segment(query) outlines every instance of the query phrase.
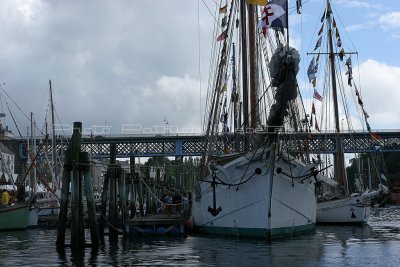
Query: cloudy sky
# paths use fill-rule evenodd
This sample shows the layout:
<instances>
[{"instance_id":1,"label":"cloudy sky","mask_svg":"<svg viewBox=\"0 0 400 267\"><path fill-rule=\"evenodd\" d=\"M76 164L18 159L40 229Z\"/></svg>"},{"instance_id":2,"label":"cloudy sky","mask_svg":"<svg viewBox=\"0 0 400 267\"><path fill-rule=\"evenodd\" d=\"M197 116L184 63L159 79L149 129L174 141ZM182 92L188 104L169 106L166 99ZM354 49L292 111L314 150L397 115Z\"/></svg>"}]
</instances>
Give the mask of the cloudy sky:
<instances>
[{"instance_id":1,"label":"cloudy sky","mask_svg":"<svg viewBox=\"0 0 400 267\"><path fill-rule=\"evenodd\" d=\"M116 1L104 0L69 1L47 0L0 0L0 59L1 111L8 115L2 122L15 129L8 107L12 111L23 135L29 123L27 116L33 111L39 129L43 130L44 120L49 108L48 80L52 79L53 95L58 120L68 131L68 125L75 121L81 121L84 128L99 133L106 127L114 134L143 132L150 128L162 131L167 121L171 131L200 131L207 84L208 66L214 18L211 14L219 4L219 0L166 0L158 1L120 0ZM400 52L400 1L382 0L335 0L333 4L343 34L349 35L359 54L360 76L365 106L370 116L371 127L378 129L400 129ZM294 11L290 14L291 43L299 49L304 59L299 80L305 79L308 58L305 53L312 50L323 7L323 0L303 1L303 14L298 16ZM295 1L291 0L288 5L293 10Z\"/></svg>"}]
</instances>

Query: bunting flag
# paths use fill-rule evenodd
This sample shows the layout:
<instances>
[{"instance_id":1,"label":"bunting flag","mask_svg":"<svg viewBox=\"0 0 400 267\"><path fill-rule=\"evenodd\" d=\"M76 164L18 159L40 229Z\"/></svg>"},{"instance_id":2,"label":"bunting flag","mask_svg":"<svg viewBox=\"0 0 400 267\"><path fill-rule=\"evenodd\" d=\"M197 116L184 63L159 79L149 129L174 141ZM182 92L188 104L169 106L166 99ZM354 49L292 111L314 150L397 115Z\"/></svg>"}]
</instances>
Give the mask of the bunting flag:
<instances>
[{"instance_id":1,"label":"bunting flag","mask_svg":"<svg viewBox=\"0 0 400 267\"><path fill-rule=\"evenodd\" d=\"M297 13L300 14L301 14L302 8L302 0L296 0L296 5Z\"/></svg>"},{"instance_id":2,"label":"bunting flag","mask_svg":"<svg viewBox=\"0 0 400 267\"><path fill-rule=\"evenodd\" d=\"M310 122L310 126L313 127L313 116L311 116Z\"/></svg>"},{"instance_id":3,"label":"bunting flag","mask_svg":"<svg viewBox=\"0 0 400 267\"><path fill-rule=\"evenodd\" d=\"M330 4L328 1L327 13L327 17L332 13L332 9Z\"/></svg>"},{"instance_id":4,"label":"bunting flag","mask_svg":"<svg viewBox=\"0 0 400 267\"><path fill-rule=\"evenodd\" d=\"M313 97L318 100L321 101L322 101L323 98L322 97L317 91L314 87L314 93Z\"/></svg>"},{"instance_id":5,"label":"bunting flag","mask_svg":"<svg viewBox=\"0 0 400 267\"><path fill-rule=\"evenodd\" d=\"M223 27L224 28L227 24L227 16L224 16L222 19L221 23L221 27Z\"/></svg>"},{"instance_id":6,"label":"bunting flag","mask_svg":"<svg viewBox=\"0 0 400 267\"><path fill-rule=\"evenodd\" d=\"M317 65L318 64L320 56L320 53L318 53L316 61Z\"/></svg>"},{"instance_id":7,"label":"bunting flag","mask_svg":"<svg viewBox=\"0 0 400 267\"><path fill-rule=\"evenodd\" d=\"M370 118L369 117L368 113L363 109L363 112L366 119Z\"/></svg>"},{"instance_id":8,"label":"bunting flag","mask_svg":"<svg viewBox=\"0 0 400 267\"><path fill-rule=\"evenodd\" d=\"M339 57L342 62L345 54L344 48L342 48L339 53Z\"/></svg>"},{"instance_id":9,"label":"bunting flag","mask_svg":"<svg viewBox=\"0 0 400 267\"><path fill-rule=\"evenodd\" d=\"M321 26L320 31L319 29L318 36L320 36L322 34L324 26L324 22Z\"/></svg>"},{"instance_id":10,"label":"bunting flag","mask_svg":"<svg viewBox=\"0 0 400 267\"><path fill-rule=\"evenodd\" d=\"M318 40L314 49L314 51L319 47L321 46L322 38L322 36L320 36L320 38Z\"/></svg>"},{"instance_id":11,"label":"bunting flag","mask_svg":"<svg viewBox=\"0 0 400 267\"><path fill-rule=\"evenodd\" d=\"M316 115L314 114L316 114L315 109L314 103L312 103L312 114Z\"/></svg>"},{"instance_id":12,"label":"bunting flag","mask_svg":"<svg viewBox=\"0 0 400 267\"><path fill-rule=\"evenodd\" d=\"M360 97L359 95L358 98L358 104L361 106L363 106L363 102Z\"/></svg>"},{"instance_id":13,"label":"bunting flag","mask_svg":"<svg viewBox=\"0 0 400 267\"><path fill-rule=\"evenodd\" d=\"M333 19L332 26L335 27L336 27L336 23L334 17Z\"/></svg>"},{"instance_id":14,"label":"bunting flag","mask_svg":"<svg viewBox=\"0 0 400 267\"><path fill-rule=\"evenodd\" d=\"M371 132L371 129L369 123L366 121L367 130L370 132Z\"/></svg>"},{"instance_id":15,"label":"bunting flag","mask_svg":"<svg viewBox=\"0 0 400 267\"><path fill-rule=\"evenodd\" d=\"M315 131L316 129L319 133L320 131L319 126L318 125L316 117L315 119Z\"/></svg>"},{"instance_id":16,"label":"bunting flag","mask_svg":"<svg viewBox=\"0 0 400 267\"><path fill-rule=\"evenodd\" d=\"M313 87L315 88L316 86L316 80L315 78L312 82Z\"/></svg>"},{"instance_id":17,"label":"bunting flag","mask_svg":"<svg viewBox=\"0 0 400 267\"><path fill-rule=\"evenodd\" d=\"M227 83L224 83L224 84L221 89L221 93L223 93L227 91Z\"/></svg>"},{"instance_id":18,"label":"bunting flag","mask_svg":"<svg viewBox=\"0 0 400 267\"><path fill-rule=\"evenodd\" d=\"M370 134L373 140L380 141L382 141L382 137L380 136L376 133L372 132L370 132Z\"/></svg>"},{"instance_id":19,"label":"bunting flag","mask_svg":"<svg viewBox=\"0 0 400 267\"><path fill-rule=\"evenodd\" d=\"M340 38L339 30L336 28L336 38Z\"/></svg>"},{"instance_id":20,"label":"bunting flag","mask_svg":"<svg viewBox=\"0 0 400 267\"><path fill-rule=\"evenodd\" d=\"M219 8L219 13L226 13L227 11L227 5L224 6Z\"/></svg>"},{"instance_id":21,"label":"bunting flag","mask_svg":"<svg viewBox=\"0 0 400 267\"><path fill-rule=\"evenodd\" d=\"M266 0L246 0L248 4L255 5L259 5L264 6L268 4L268 1Z\"/></svg>"},{"instance_id":22,"label":"bunting flag","mask_svg":"<svg viewBox=\"0 0 400 267\"><path fill-rule=\"evenodd\" d=\"M287 28L287 18L288 14L286 13L287 7L287 0L271 0L263 9L262 13L261 18L258 23L258 28L262 28L265 37L266 35L266 30L269 28L274 28L278 29L283 33L284 28Z\"/></svg>"},{"instance_id":23,"label":"bunting flag","mask_svg":"<svg viewBox=\"0 0 400 267\"><path fill-rule=\"evenodd\" d=\"M342 42L340 36L337 41L337 46L340 47L342 46Z\"/></svg>"},{"instance_id":24,"label":"bunting flag","mask_svg":"<svg viewBox=\"0 0 400 267\"><path fill-rule=\"evenodd\" d=\"M325 16L326 10L325 10L322 16L320 21L323 22L325 18Z\"/></svg>"},{"instance_id":25,"label":"bunting flag","mask_svg":"<svg viewBox=\"0 0 400 267\"><path fill-rule=\"evenodd\" d=\"M347 76L348 74L348 85L351 86L352 86L352 82L351 82L353 78L352 73L352 66L351 57L348 57L345 64L347 66L348 70L346 73Z\"/></svg>"},{"instance_id":26,"label":"bunting flag","mask_svg":"<svg viewBox=\"0 0 400 267\"><path fill-rule=\"evenodd\" d=\"M315 72L316 74L315 67L315 58L313 57L308 68L307 73L308 77L310 82L316 78Z\"/></svg>"},{"instance_id":27,"label":"bunting flag","mask_svg":"<svg viewBox=\"0 0 400 267\"><path fill-rule=\"evenodd\" d=\"M225 32L222 32L220 36L218 36L217 41L221 41L226 39L227 35L227 30L223 31Z\"/></svg>"}]
</instances>

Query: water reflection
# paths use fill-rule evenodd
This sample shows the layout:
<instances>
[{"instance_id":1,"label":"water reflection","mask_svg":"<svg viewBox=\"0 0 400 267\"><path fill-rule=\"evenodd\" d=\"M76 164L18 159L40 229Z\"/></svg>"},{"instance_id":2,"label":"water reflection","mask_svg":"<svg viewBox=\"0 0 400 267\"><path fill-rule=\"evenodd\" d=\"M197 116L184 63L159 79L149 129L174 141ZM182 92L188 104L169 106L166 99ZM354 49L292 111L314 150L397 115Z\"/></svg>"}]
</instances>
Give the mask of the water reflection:
<instances>
[{"instance_id":1,"label":"water reflection","mask_svg":"<svg viewBox=\"0 0 400 267\"><path fill-rule=\"evenodd\" d=\"M0 256L1 262L16 266L87 266L131 266L135 265L148 266L251 266L359 266L367 265L388 266L397 266L397 260L400 253L400 213L381 210L371 218L370 225L360 226L318 226L315 232L305 235L268 243L262 240L252 240L195 235L184 238L143 238L125 239L121 237L116 244L111 244L106 241L97 251L90 248L84 248L81 254L71 254L70 248L66 248L57 252L55 245L57 230L32 230L17 232L0 232ZM67 232L66 237L71 236Z\"/></svg>"}]
</instances>

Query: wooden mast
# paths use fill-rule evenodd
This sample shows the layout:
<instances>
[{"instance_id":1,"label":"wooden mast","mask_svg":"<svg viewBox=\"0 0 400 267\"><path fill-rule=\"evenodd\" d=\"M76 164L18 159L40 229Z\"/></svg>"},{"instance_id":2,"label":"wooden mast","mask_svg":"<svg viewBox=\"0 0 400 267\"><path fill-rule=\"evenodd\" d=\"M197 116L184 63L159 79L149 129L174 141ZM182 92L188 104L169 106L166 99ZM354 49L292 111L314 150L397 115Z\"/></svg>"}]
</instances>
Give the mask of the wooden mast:
<instances>
[{"instance_id":1,"label":"wooden mast","mask_svg":"<svg viewBox=\"0 0 400 267\"><path fill-rule=\"evenodd\" d=\"M344 161L344 154L340 136L340 128L338 107L338 103L336 83L335 64L335 57L333 49L331 18L330 13L331 13L329 0L327 0L327 8L326 15L328 27L329 52L329 56L331 68L331 73L332 93L334 105L335 130L336 134L336 142L337 152L335 156L335 171L336 177L338 181L340 190L344 193L345 170Z\"/></svg>"},{"instance_id":2,"label":"wooden mast","mask_svg":"<svg viewBox=\"0 0 400 267\"><path fill-rule=\"evenodd\" d=\"M57 176L57 166L56 147L55 127L55 125L54 106L52 92L52 87L51 80L49 80L49 84L50 102L51 107L52 125L52 160L53 162L52 167L53 165L52 174L52 184L54 188L56 182Z\"/></svg>"},{"instance_id":3,"label":"wooden mast","mask_svg":"<svg viewBox=\"0 0 400 267\"><path fill-rule=\"evenodd\" d=\"M246 133L249 126L249 122L248 115L249 117L248 100L248 75L247 60L248 62L247 53L247 40L246 36L247 36L246 13L246 0L241 0L240 10L241 32L242 66L242 83L243 105L243 132ZM248 148L248 144L247 137L245 137L244 148L245 152Z\"/></svg>"},{"instance_id":4,"label":"wooden mast","mask_svg":"<svg viewBox=\"0 0 400 267\"><path fill-rule=\"evenodd\" d=\"M255 59L255 46L254 37L255 39L254 7L252 4L248 4L248 14L249 36L249 42L248 46L249 52L249 75L250 107L250 126L252 131L255 131L256 127L256 90L255 67L256 62ZM248 114L247 117L248 120Z\"/></svg>"}]
</instances>

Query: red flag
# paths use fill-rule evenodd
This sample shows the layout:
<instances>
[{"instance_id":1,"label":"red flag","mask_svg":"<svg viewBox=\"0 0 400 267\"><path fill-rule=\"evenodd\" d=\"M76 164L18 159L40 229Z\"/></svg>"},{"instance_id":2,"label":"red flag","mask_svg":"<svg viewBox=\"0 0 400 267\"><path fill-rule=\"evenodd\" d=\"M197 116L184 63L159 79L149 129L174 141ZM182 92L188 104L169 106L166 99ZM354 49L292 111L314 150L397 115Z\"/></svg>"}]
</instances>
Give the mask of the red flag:
<instances>
[{"instance_id":1,"label":"red flag","mask_svg":"<svg viewBox=\"0 0 400 267\"><path fill-rule=\"evenodd\" d=\"M225 39L227 36L227 30L223 31L225 32L221 32L223 33L219 36L218 35L217 41L221 41Z\"/></svg>"},{"instance_id":2,"label":"red flag","mask_svg":"<svg viewBox=\"0 0 400 267\"><path fill-rule=\"evenodd\" d=\"M373 132L370 132L372 139L379 141L383 140L382 139L382 137L377 134Z\"/></svg>"},{"instance_id":3,"label":"red flag","mask_svg":"<svg viewBox=\"0 0 400 267\"><path fill-rule=\"evenodd\" d=\"M320 101L322 101L322 96L318 93L316 89L314 87L314 93L313 97L316 99Z\"/></svg>"},{"instance_id":4,"label":"red flag","mask_svg":"<svg viewBox=\"0 0 400 267\"><path fill-rule=\"evenodd\" d=\"M219 8L219 13L226 13L227 11L227 5L224 6Z\"/></svg>"},{"instance_id":5,"label":"red flag","mask_svg":"<svg viewBox=\"0 0 400 267\"><path fill-rule=\"evenodd\" d=\"M322 34L324 26L324 24L322 24L320 29L318 33L318 37L319 36Z\"/></svg>"}]
</instances>

